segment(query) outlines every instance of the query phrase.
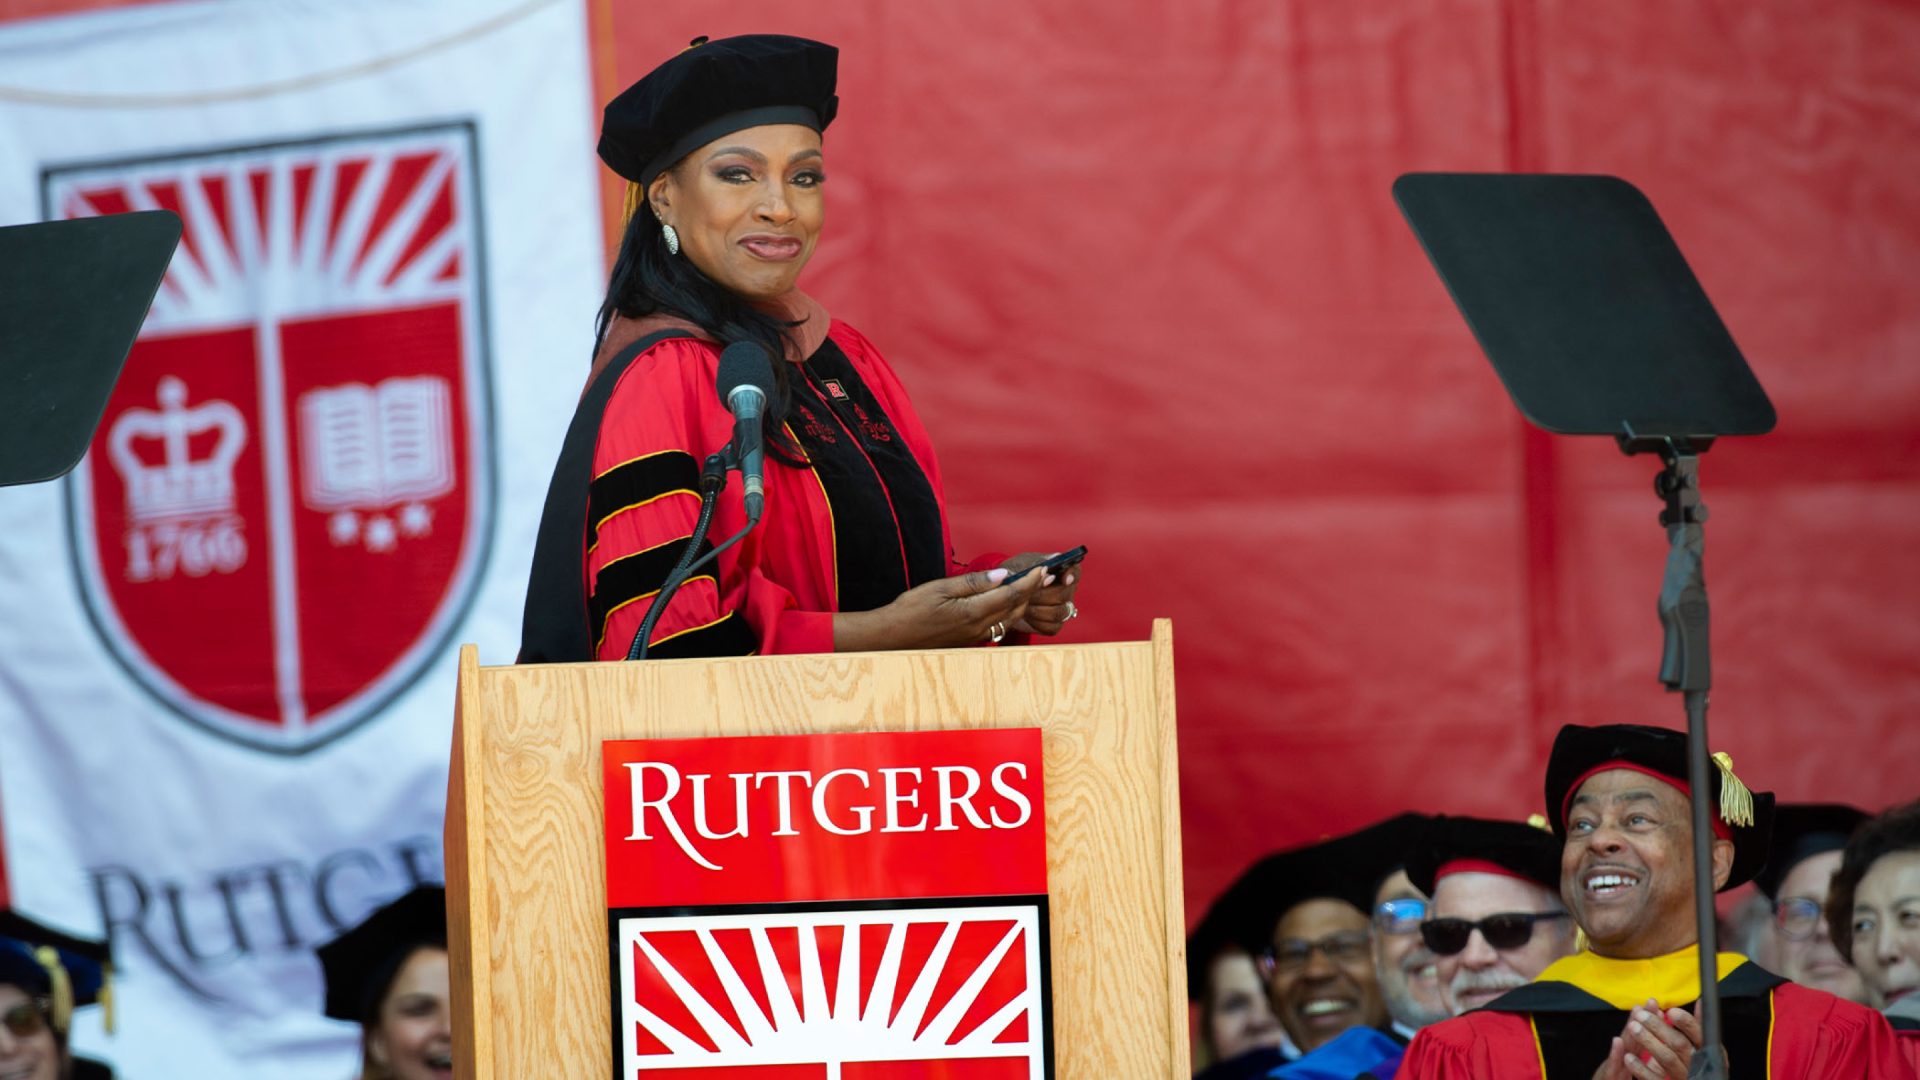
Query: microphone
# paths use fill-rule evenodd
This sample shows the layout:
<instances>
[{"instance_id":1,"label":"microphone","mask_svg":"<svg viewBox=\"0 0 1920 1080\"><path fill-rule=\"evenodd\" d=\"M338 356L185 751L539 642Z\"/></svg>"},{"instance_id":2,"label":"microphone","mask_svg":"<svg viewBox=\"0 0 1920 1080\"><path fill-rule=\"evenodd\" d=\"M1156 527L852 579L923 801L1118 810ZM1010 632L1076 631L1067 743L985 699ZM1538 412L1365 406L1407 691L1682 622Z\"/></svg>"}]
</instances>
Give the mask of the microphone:
<instances>
[{"instance_id":1,"label":"microphone","mask_svg":"<svg viewBox=\"0 0 1920 1080\"><path fill-rule=\"evenodd\" d=\"M762 417L771 398L774 378L771 359L765 347L743 340L727 346L720 356L716 384L719 396L736 419L733 443L743 480L743 503L749 523L757 523L764 510L764 467Z\"/></svg>"}]
</instances>

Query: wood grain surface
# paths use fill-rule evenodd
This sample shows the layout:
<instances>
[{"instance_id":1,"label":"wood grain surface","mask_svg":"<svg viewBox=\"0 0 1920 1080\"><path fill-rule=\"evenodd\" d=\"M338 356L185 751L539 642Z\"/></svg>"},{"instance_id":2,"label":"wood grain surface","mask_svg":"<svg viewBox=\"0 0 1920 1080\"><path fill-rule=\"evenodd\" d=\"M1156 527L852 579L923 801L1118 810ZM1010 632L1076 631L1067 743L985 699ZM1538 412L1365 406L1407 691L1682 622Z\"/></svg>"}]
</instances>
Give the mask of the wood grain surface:
<instances>
[{"instance_id":1,"label":"wood grain surface","mask_svg":"<svg viewBox=\"0 0 1920 1080\"><path fill-rule=\"evenodd\" d=\"M457 1075L461 1077L605 1076L613 1061L600 769L602 742L612 739L1039 726L1043 730L1050 897L1053 1044L1057 1078L1186 1077L1189 1071L1171 628L1162 619L1148 642L606 664L479 667L471 647L463 648L446 828Z\"/></svg>"}]
</instances>

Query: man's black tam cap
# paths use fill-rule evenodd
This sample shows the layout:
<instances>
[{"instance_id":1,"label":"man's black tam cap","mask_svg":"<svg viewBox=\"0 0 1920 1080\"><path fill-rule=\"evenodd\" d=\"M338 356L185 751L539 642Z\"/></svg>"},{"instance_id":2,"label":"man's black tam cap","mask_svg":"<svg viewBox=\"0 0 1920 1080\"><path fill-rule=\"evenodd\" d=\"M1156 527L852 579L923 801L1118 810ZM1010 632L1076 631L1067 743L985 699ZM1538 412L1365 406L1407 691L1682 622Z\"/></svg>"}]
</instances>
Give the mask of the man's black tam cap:
<instances>
[{"instance_id":1,"label":"man's black tam cap","mask_svg":"<svg viewBox=\"0 0 1920 1080\"><path fill-rule=\"evenodd\" d=\"M780 35L746 35L714 40L701 38L633 84L605 107L598 154L610 169L645 188L659 174L697 148L734 131L769 124L803 124L823 133L837 113L837 48L809 39Z\"/></svg>"},{"instance_id":2,"label":"man's black tam cap","mask_svg":"<svg viewBox=\"0 0 1920 1080\"><path fill-rule=\"evenodd\" d=\"M1273 928L1293 908L1312 899L1333 899L1345 902L1371 917L1374 898L1382 881L1404 865L1426 816L1408 812L1350 833L1268 856L1251 866L1234 888L1244 888L1247 893L1235 939L1252 953L1270 946Z\"/></svg>"},{"instance_id":3,"label":"man's black tam cap","mask_svg":"<svg viewBox=\"0 0 1920 1080\"><path fill-rule=\"evenodd\" d=\"M1566 725L1557 733L1546 772L1545 795L1549 820L1557 836L1565 837L1568 807L1581 786L1595 774L1615 769L1633 770L1662 781L1691 797L1688 774L1686 734L1675 730L1638 725L1610 725L1591 727ZM1752 880L1766 863L1775 802L1773 794L1752 792L1734 774L1731 756L1721 752L1711 754L1713 766L1707 798L1715 811L1710 814L1715 835L1734 843L1734 856L1730 875L1720 892Z\"/></svg>"},{"instance_id":4,"label":"man's black tam cap","mask_svg":"<svg viewBox=\"0 0 1920 1080\"><path fill-rule=\"evenodd\" d=\"M387 992L406 960L420 947L447 948L446 898L444 886L422 885L369 915L363 922L317 950L325 980L325 1016L363 1024L372 1023Z\"/></svg>"},{"instance_id":5,"label":"man's black tam cap","mask_svg":"<svg viewBox=\"0 0 1920 1080\"><path fill-rule=\"evenodd\" d=\"M1471 872L1493 873L1525 880L1558 894L1562 840L1547 829L1544 817L1533 823L1441 815L1430 820L1409 855L1406 867L1412 885L1431 896L1438 881L1454 873Z\"/></svg>"},{"instance_id":6,"label":"man's black tam cap","mask_svg":"<svg viewBox=\"0 0 1920 1080\"><path fill-rule=\"evenodd\" d=\"M1774 817L1769 855L1766 864L1754 879L1756 888L1769 899L1777 900L1785 877L1800 863L1819 854L1843 850L1849 837L1870 815L1856 808L1840 804L1786 804L1778 807Z\"/></svg>"},{"instance_id":7,"label":"man's black tam cap","mask_svg":"<svg viewBox=\"0 0 1920 1080\"><path fill-rule=\"evenodd\" d=\"M1187 938L1188 1000L1204 1003L1203 993L1207 988L1211 966L1216 958L1233 949L1251 952L1242 937L1262 932L1247 930L1266 914L1267 931L1277 918L1268 899L1261 895L1255 871L1259 863L1239 875L1209 906Z\"/></svg>"}]
</instances>

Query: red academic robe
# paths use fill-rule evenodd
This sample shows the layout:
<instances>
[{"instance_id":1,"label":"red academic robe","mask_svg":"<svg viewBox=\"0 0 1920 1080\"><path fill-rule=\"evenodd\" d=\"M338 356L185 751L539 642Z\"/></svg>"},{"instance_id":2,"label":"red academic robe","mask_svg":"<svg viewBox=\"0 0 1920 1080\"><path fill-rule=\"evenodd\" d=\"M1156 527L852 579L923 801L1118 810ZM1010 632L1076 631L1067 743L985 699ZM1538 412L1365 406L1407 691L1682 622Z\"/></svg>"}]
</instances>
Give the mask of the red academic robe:
<instances>
[{"instance_id":1,"label":"red academic robe","mask_svg":"<svg viewBox=\"0 0 1920 1080\"><path fill-rule=\"evenodd\" d=\"M1920 1020L1904 1017L1890 1017L1890 1022L1894 1029L1899 1048L1916 1074L1920 1077Z\"/></svg>"},{"instance_id":2,"label":"red academic robe","mask_svg":"<svg viewBox=\"0 0 1920 1080\"><path fill-rule=\"evenodd\" d=\"M962 566L952 556L938 464L930 440L896 376L870 341L835 319L813 354L792 365L792 411L786 430L804 460L797 466L767 456L765 515L755 530L680 588L653 627L649 654L660 657L833 651L833 613L882 607L908 588L1001 559L995 554ZM624 658L650 603L695 530L701 462L730 441L735 422L714 391L720 346L680 333L636 342L596 375L570 429L543 514L523 633L522 662ZM719 499L704 552L746 525L736 482Z\"/></svg>"},{"instance_id":3,"label":"red academic robe","mask_svg":"<svg viewBox=\"0 0 1920 1080\"><path fill-rule=\"evenodd\" d=\"M1697 995L1696 950L1691 949L1646 961L1609 961L1586 952L1554 963L1535 981L1478 1010L1421 1030L1396 1073L1399 1080L1589 1080L1607 1055L1611 1038L1623 1032L1633 1005L1653 997L1664 1007L1691 1005ZM1735 954L1719 956L1724 1038L1731 1076L1791 1080L1913 1080L1917 1076L1885 1019L1869 1008L1786 981Z\"/></svg>"}]
</instances>

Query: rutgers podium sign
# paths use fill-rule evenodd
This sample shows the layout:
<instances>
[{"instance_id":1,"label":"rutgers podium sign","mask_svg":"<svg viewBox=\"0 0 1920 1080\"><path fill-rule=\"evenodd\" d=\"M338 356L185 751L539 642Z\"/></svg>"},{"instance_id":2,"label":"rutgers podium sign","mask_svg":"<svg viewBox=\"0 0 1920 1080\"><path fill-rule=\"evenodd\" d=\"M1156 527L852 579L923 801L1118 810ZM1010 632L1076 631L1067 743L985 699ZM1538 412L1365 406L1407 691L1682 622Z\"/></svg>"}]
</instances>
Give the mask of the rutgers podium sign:
<instances>
[{"instance_id":1,"label":"rutgers podium sign","mask_svg":"<svg viewBox=\"0 0 1920 1080\"><path fill-rule=\"evenodd\" d=\"M1034 1080L1051 1077L1046 849L1039 729L1018 729L617 741L603 745L614 1073L625 1080L907 1080Z\"/></svg>"}]
</instances>

